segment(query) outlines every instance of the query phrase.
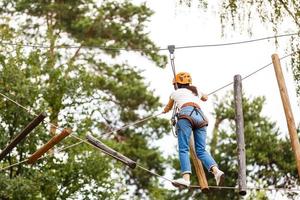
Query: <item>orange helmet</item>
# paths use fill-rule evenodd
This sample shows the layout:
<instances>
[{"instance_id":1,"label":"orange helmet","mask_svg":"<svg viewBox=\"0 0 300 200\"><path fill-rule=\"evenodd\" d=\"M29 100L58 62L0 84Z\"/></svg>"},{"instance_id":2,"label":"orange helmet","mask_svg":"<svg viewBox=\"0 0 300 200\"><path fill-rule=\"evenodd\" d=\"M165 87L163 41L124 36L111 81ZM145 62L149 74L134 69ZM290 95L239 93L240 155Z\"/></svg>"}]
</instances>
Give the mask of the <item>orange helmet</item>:
<instances>
[{"instance_id":1,"label":"orange helmet","mask_svg":"<svg viewBox=\"0 0 300 200\"><path fill-rule=\"evenodd\" d=\"M173 80L173 84L177 83L182 84L190 84L192 83L192 79L189 73L185 72L181 72L177 74Z\"/></svg>"}]
</instances>

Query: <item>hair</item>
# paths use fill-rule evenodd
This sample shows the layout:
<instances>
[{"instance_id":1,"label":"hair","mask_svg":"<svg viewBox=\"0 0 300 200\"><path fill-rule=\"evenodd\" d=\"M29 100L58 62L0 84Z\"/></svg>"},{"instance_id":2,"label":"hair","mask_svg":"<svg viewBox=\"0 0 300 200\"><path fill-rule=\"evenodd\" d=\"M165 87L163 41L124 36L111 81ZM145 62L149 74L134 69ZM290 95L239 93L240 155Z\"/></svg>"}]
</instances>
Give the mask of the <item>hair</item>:
<instances>
[{"instance_id":1,"label":"hair","mask_svg":"<svg viewBox=\"0 0 300 200\"><path fill-rule=\"evenodd\" d=\"M198 96L198 91L196 87L188 84L181 84L177 83L178 88L185 88L191 91L197 96Z\"/></svg>"}]
</instances>

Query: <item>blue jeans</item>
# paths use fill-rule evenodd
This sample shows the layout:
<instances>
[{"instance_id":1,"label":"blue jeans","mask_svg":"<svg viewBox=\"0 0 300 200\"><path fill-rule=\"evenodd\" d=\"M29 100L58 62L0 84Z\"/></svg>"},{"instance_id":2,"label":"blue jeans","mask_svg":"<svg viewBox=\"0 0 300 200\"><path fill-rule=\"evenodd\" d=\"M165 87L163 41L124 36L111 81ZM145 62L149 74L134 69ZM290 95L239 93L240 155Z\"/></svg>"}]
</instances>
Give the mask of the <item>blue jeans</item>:
<instances>
[{"instance_id":1,"label":"blue jeans","mask_svg":"<svg viewBox=\"0 0 300 200\"><path fill-rule=\"evenodd\" d=\"M206 144L206 127L198 128L193 128L189 120L185 119L179 119L176 125L177 127L178 140L179 152L179 157L180 161L181 171L182 174L191 173L191 167L189 153L189 143L192 130L193 132L195 144L195 148L197 156L202 162L202 163L209 172L213 166L217 166L216 162L215 161L212 157L206 150L205 148ZM199 113L194 111L191 116L194 120L204 121L202 112L199 108L198 111L202 113L200 115ZM193 111L194 107L188 106L181 109L179 114L184 114L189 115Z\"/></svg>"}]
</instances>

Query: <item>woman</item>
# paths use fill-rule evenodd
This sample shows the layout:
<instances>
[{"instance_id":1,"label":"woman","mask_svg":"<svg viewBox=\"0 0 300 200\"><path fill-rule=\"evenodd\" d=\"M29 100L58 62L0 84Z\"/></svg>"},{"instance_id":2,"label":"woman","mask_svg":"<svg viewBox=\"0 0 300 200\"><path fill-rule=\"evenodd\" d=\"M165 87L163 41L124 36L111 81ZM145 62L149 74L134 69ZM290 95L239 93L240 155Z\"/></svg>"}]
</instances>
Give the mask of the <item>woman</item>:
<instances>
[{"instance_id":1,"label":"woman","mask_svg":"<svg viewBox=\"0 0 300 200\"><path fill-rule=\"evenodd\" d=\"M195 148L197 156L202 162L205 167L208 171L213 173L215 177L217 185L222 185L224 180L224 172L218 169L218 167L215 161L209 153L205 150L206 142L206 128L208 124L207 120L199 106L200 100L206 101L208 97L200 92L198 91L196 87L191 85L192 81L190 74L186 72L182 72L177 74L173 80L173 84L175 88L179 87L170 96L169 102L164 109L163 113L167 113L172 109L174 102L179 109L178 120L176 125L178 137L179 156L181 169L182 178L177 179L173 181L173 185L183 185L189 187L190 183L191 166L190 162L189 153L189 143L192 130L193 131L195 143Z\"/></svg>"}]
</instances>

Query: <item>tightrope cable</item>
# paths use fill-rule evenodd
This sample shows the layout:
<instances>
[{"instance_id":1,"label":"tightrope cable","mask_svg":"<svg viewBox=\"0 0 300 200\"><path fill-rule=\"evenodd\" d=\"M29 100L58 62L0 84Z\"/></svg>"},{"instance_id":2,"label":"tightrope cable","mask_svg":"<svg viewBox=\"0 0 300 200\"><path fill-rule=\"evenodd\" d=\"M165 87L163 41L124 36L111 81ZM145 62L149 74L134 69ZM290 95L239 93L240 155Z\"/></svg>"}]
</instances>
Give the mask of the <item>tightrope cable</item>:
<instances>
[{"instance_id":1,"label":"tightrope cable","mask_svg":"<svg viewBox=\"0 0 300 200\"><path fill-rule=\"evenodd\" d=\"M159 174L148 169L144 167L139 164L136 165L136 166L141 169L153 175L163 179L167 181L172 182L172 180L168 178L166 178L166 177Z\"/></svg>"},{"instance_id":2,"label":"tightrope cable","mask_svg":"<svg viewBox=\"0 0 300 200\"><path fill-rule=\"evenodd\" d=\"M215 47L226 46L242 44L251 43L270 39L277 38L292 36L299 35L299 31L298 33L290 33L271 36L254 39L234 42L224 43L209 44L191 45L179 46L174 49L185 49L196 48ZM125 48L117 48L105 46L89 46L81 45L83 46L77 45L66 45L62 44L64 45L58 45L54 46L54 48L67 49L76 49L80 48L91 49L99 49L103 50L120 51L140 51L151 50L153 49L139 48L131 48L133 49ZM23 44L20 42L16 42L0 41L0 44L5 45L17 46L21 46L35 48L47 49L51 47L41 44ZM158 48L157 50L161 51L168 50L168 48Z\"/></svg>"},{"instance_id":3,"label":"tightrope cable","mask_svg":"<svg viewBox=\"0 0 300 200\"><path fill-rule=\"evenodd\" d=\"M119 132L117 131L123 130L131 126L141 123L150 119L158 116L162 114L163 113L157 113L159 114L152 115L144 118L140 120L138 120L134 122L121 127L121 128L110 131L105 134L110 134L114 132ZM38 115L32 111L33 110L27 108L21 104L14 100L10 98L6 95L0 92L0 95L6 99L10 101L18 106L22 108L30 114L36 116ZM74 135L75 134L71 134L70 136L80 141L76 143L61 149L59 152L70 148L78 145L82 143L85 143L93 147L95 147L86 140ZM0 171L4 170L9 168L23 163L27 161L29 159L25 159L25 160L19 162L5 167L0 169ZM46 123L56 128L57 130L62 131L62 129L58 126L52 123L45 120L44 119L45 123ZM46 157L50 154L47 155L43 157Z\"/></svg>"},{"instance_id":4,"label":"tightrope cable","mask_svg":"<svg viewBox=\"0 0 300 200\"><path fill-rule=\"evenodd\" d=\"M263 66L256 70L243 77L242 76L242 80L244 80L259 72L268 67L272 65L272 62L268 64ZM233 84L233 81L217 89L212 91L213 92L208 93L208 96L213 94ZM295 54L300 52L300 50L296 50L298 51L295 51L280 58L278 59L281 60L282 60Z\"/></svg>"},{"instance_id":5,"label":"tightrope cable","mask_svg":"<svg viewBox=\"0 0 300 200\"><path fill-rule=\"evenodd\" d=\"M265 40L276 38L284 37L289 36L297 35L300 33L291 33L287 34L284 34L276 36L272 36L260 38L256 39L240 41L236 42L223 43L215 44L209 44L199 45L183 46L176 47L176 49L180 49L195 48L211 47L215 47L226 46L235 45L249 43Z\"/></svg>"},{"instance_id":6,"label":"tightrope cable","mask_svg":"<svg viewBox=\"0 0 300 200\"><path fill-rule=\"evenodd\" d=\"M113 130L107 133L108 134L113 133L113 132L122 130L130 126L135 125L142 122L150 119L151 118L156 117L162 114L163 113L158 113L160 114L153 115L137 121L133 123L127 125L115 130ZM0 92L0 95L6 99L12 102L25 110L30 114L37 116L37 114L32 111L33 110L27 108L16 101L12 99ZM74 134L69 135L81 141L71 145L71 147L77 146L78 145L82 143L85 143L91 145L88 141L77 136L74 136ZM271 65L273 64L271 63L268 64L262 67L247 75L243 78L241 79L243 80L266 68ZM213 94L233 84L233 82L231 82L213 91L208 94L209 95ZM294 54L299 52L299 50L297 50L280 58L280 60L284 59ZM58 129L59 130L61 129L57 126L49 122L45 121L45 122ZM22 161L18 164L21 164L26 161ZM5 169L9 168L9 166L8 165ZM0 169L1 172L4 169ZM14 166L16 165L14 164L13 164ZM65 147L68 148L70 147Z\"/></svg>"},{"instance_id":7,"label":"tightrope cable","mask_svg":"<svg viewBox=\"0 0 300 200\"><path fill-rule=\"evenodd\" d=\"M248 186L247 188L246 186L246 190L261 190L270 191L277 190L275 191L282 190L290 192L300 192L300 188L290 188L276 187L272 188L260 187L254 187ZM173 181L171 179L167 178L166 177L156 173L142 166L137 164L137 168L138 167L143 170L157 177L165 180L171 183L173 183ZM238 190L238 187L230 186L208 186L209 189L219 189L234 190ZM191 185L187 188L192 189L201 189L201 187L197 185Z\"/></svg>"},{"instance_id":8,"label":"tightrope cable","mask_svg":"<svg viewBox=\"0 0 300 200\"><path fill-rule=\"evenodd\" d=\"M0 92L0 95L6 99L10 101L18 106L22 108L32 115L36 117L37 116L39 116L31 110L32 109L27 108L16 101L3 94Z\"/></svg>"},{"instance_id":9,"label":"tightrope cable","mask_svg":"<svg viewBox=\"0 0 300 200\"><path fill-rule=\"evenodd\" d=\"M272 188L252 187L247 187L246 190L283 190L293 192L300 192L300 189L296 188ZM106 134L108 134L124 129L150 119L154 117L156 117L162 114L163 113L160 113L153 115L142 119L130 124L124 126L118 129L114 130L111 131ZM0 92L1 96L27 111L28 113L32 115L37 116L37 114L32 111L33 110L27 108L16 101L10 98L6 95ZM86 140L74 135L75 134L71 134L71 136L81 141L79 142L71 145L60 149L58 151L60 152L73 147L79 144L84 143L94 147L92 144L91 144ZM138 164L137 163L137 167L153 175L163 179L172 183L172 180L163 176L144 167ZM256 73L266 68L271 65L273 64L271 63L268 64L245 76L245 77L241 79L243 80L250 77ZM227 189L234 190L238 189L237 187L219 186L208 186L209 188L216 189ZM0 171L10 168L14 166L19 165L26 162L29 159L25 159L25 160L13 164L0 169ZM231 82L219 88L208 94L209 95L213 94L227 87L232 84L234 83L232 82ZM299 52L299 50L298 50L280 58L280 60L284 59L294 54ZM45 122L54 127L60 130L60 127L51 123L52 122L45 121ZM200 188L200 186L192 186L189 188ZM49 156L49 154L40 158L38 159L42 159L48 156Z\"/></svg>"},{"instance_id":10,"label":"tightrope cable","mask_svg":"<svg viewBox=\"0 0 300 200\"><path fill-rule=\"evenodd\" d=\"M19 162L9 165L0 169L0 171L3 171L12 167L17 166L24 163L28 161L28 159L24 159L26 160L23 160Z\"/></svg>"},{"instance_id":11,"label":"tightrope cable","mask_svg":"<svg viewBox=\"0 0 300 200\"><path fill-rule=\"evenodd\" d=\"M104 133L104 134L108 134L106 135L123 130L131 126L133 126L137 124L141 123L150 119L158 116L162 114L163 113L157 113L159 114L152 115L137 121L130 124L124 126L118 129L114 129L114 130ZM76 143L71 145L72 147L75 146L76 146L84 142L87 142L87 140L84 140L79 137L77 138L75 137L77 136L71 135L72 136L76 138L76 139L80 140L80 141ZM88 143L89 145L91 144L89 143ZM111 156L115 157L112 155L111 155Z\"/></svg>"}]
</instances>

